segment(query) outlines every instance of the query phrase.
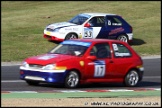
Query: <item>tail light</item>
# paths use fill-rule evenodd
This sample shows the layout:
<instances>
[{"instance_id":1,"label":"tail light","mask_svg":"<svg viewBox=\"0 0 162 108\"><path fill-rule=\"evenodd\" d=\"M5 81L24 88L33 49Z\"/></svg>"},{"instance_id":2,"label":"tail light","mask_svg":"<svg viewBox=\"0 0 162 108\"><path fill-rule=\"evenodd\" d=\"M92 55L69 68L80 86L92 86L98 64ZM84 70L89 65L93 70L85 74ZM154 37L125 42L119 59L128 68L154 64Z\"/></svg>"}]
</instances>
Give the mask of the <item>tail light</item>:
<instances>
[{"instance_id":1,"label":"tail light","mask_svg":"<svg viewBox=\"0 0 162 108\"><path fill-rule=\"evenodd\" d=\"M133 28L131 26L130 28L131 32L133 32Z\"/></svg>"}]
</instances>

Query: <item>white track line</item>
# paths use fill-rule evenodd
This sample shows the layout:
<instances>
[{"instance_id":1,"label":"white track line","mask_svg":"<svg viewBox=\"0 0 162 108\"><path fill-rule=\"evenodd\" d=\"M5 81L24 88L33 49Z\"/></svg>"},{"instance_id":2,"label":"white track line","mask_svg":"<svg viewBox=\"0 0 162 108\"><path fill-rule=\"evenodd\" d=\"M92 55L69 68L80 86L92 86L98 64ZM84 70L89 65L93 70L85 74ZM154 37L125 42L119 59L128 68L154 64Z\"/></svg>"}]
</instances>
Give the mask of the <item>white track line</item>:
<instances>
[{"instance_id":1,"label":"white track line","mask_svg":"<svg viewBox=\"0 0 162 108\"><path fill-rule=\"evenodd\" d=\"M143 79L151 79L156 78L161 79L161 76L144 76ZM26 82L23 80L1 80L1 82Z\"/></svg>"}]
</instances>

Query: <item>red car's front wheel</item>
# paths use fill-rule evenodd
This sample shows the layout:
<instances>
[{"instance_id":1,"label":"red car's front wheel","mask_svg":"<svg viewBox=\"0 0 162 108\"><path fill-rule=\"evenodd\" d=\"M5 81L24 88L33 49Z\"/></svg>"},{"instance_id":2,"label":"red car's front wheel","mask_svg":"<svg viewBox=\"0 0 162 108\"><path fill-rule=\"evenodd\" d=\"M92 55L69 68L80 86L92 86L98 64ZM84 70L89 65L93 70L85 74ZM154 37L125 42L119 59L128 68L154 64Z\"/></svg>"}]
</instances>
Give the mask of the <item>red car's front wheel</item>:
<instances>
[{"instance_id":1,"label":"red car's front wheel","mask_svg":"<svg viewBox=\"0 0 162 108\"><path fill-rule=\"evenodd\" d=\"M69 72L70 73L66 76L65 81L65 87L70 88L74 88L78 86L80 78L79 80L79 75L76 71L73 71Z\"/></svg>"}]
</instances>

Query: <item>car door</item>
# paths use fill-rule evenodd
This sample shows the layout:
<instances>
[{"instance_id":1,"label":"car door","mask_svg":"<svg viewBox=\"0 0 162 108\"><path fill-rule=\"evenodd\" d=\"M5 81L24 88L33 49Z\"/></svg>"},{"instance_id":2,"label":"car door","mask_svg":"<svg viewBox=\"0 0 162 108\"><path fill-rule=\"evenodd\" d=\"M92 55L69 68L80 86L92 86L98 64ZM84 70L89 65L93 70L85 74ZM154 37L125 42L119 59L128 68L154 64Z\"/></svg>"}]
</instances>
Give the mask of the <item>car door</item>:
<instances>
[{"instance_id":1,"label":"car door","mask_svg":"<svg viewBox=\"0 0 162 108\"><path fill-rule=\"evenodd\" d=\"M106 23L107 27L106 32L107 30L107 38L110 39L116 39L118 35L124 33L124 31L123 24L121 20L119 20L119 18L115 16L106 16L106 20L107 22Z\"/></svg>"},{"instance_id":2,"label":"car door","mask_svg":"<svg viewBox=\"0 0 162 108\"><path fill-rule=\"evenodd\" d=\"M120 43L114 43L116 42L112 43L113 54L112 63L114 65L109 65L112 67L109 67L113 73L112 72L111 76L113 79L117 79L124 78L124 77L127 72L130 66L131 67L133 64L132 60L133 61L134 61L132 55L131 51L124 45Z\"/></svg>"},{"instance_id":3,"label":"car door","mask_svg":"<svg viewBox=\"0 0 162 108\"><path fill-rule=\"evenodd\" d=\"M82 31L84 31L83 36L83 38L87 39L98 38L106 38L107 33L106 30L105 21L105 17L103 16L96 16L98 17L94 17L90 19L87 23L90 25L88 26L84 26L84 30Z\"/></svg>"},{"instance_id":4,"label":"car door","mask_svg":"<svg viewBox=\"0 0 162 108\"><path fill-rule=\"evenodd\" d=\"M85 63L86 63L85 66L85 75L87 79L94 81L98 79L100 79L100 81L98 80L99 82L101 81L105 81L103 80L108 78L109 76L110 78L109 71L109 65L111 64L110 60L111 62L111 57L110 48L108 43L100 43L96 44L90 49L89 54L87 57L92 57L92 56L94 57L95 55L96 59L94 60L86 58Z\"/></svg>"}]
</instances>

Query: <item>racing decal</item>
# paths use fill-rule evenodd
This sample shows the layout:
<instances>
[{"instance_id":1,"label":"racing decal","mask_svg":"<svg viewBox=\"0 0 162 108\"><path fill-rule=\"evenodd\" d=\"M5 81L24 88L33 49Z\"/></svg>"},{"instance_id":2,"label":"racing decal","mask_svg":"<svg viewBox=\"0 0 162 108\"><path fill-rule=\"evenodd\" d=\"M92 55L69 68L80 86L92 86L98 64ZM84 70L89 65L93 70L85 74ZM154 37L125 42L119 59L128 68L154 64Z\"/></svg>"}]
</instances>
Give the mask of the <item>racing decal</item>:
<instances>
[{"instance_id":1,"label":"racing decal","mask_svg":"<svg viewBox=\"0 0 162 108\"><path fill-rule=\"evenodd\" d=\"M84 66L84 61L81 61L79 62L81 66Z\"/></svg>"},{"instance_id":2,"label":"racing decal","mask_svg":"<svg viewBox=\"0 0 162 108\"><path fill-rule=\"evenodd\" d=\"M46 56L42 56L37 59L43 60L46 60L56 57L53 55L44 55Z\"/></svg>"},{"instance_id":3,"label":"racing decal","mask_svg":"<svg viewBox=\"0 0 162 108\"><path fill-rule=\"evenodd\" d=\"M80 32L79 36L80 40L82 38L82 34Z\"/></svg>"},{"instance_id":4,"label":"racing decal","mask_svg":"<svg viewBox=\"0 0 162 108\"><path fill-rule=\"evenodd\" d=\"M121 23L112 23L113 26L121 26L123 24Z\"/></svg>"},{"instance_id":5,"label":"racing decal","mask_svg":"<svg viewBox=\"0 0 162 108\"><path fill-rule=\"evenodd\" d=\"M93 28L84 28L84 37L82 38L93 38Z\"/></svg>"},{"instance_id":6,"label":"racing decal","mask_svg":"<svg viewBox=\"0 0 162 108\"><path fill-rule=\"evenodd\" d=\"M108 21L108 25L111 25L111 21L109 19Z\"/></svg>"},{"instance_id":7,"label":"racing decal","mask_svg":"<svg viewBox=\"0 0 162 108\"><path fill-rule=\"evenodd\" d=\"M119 28L117 28L110 31L109 34L110 35L118 33L123 31L125 30L121 27Z\"/></svg>"},{"instance_id":8,"label":"racing decal","mask_svg":"<svg viewBox=\"0 0 162 108\"><path fill-rule=\"evenodd\" d=\"M77 25L72 23L66 22L57 22L59 23L54 23L49 25L47 28L51 27L50 28L52 27L54 28L65 27Z\"/></svg>"},{"instance_id":9,"label":"racing decal","mask_svg":"<svg viewBox=\"0 0 162 108\"><path fill-rule=\"evenodd\" d=\"M78 31L78 28L65 28L65 31Z\"/></svg>"},{"instance_id":10,"label":"racing decal","mask_svg":"<svg viewBox=\"0 0 162 108\"><path fill-rule=\"evenodd\" d=\"M54 23L54 25L58 27L62 26L66 26L75 25L68 22L60 22L58 23Z\"/></svg>"},{"instance_id":11,"label":"racing decal","mask_svg":"<svg viewBox=\"0 0 162 108\"><path fill-rule=\"evenodd\" d=\"M114 51L118 51L118 48L116 44L112 44L113 46Z\"/></svg>"},{"instance_id":12,"label":"racing decal","mask_svg":"<svg viewBox=\"0 0 162 108\"><path fill-rule=\"evenodd\" d=\"M130 56L130 53L123 53L115 52L115 56Z\"/></svg>"},{"instance_id":13,"label":"racing decal","mask_svg":"<svg viewBox=\"0 0 162 108\"><path fill-rule=\"evenodd\" d=\"M79 45L89 47L91 44L91 42L82 42L78 41L66 40L68 41L64 41L60 44L66 44Z\"/></svg>"},{"instance_id":14,"label":"racing decal","mask_svg":"<svg viewBox=\"0 0 162 108\"><path fill-rule=\"evenodd\" d=\"M95 70L94 68L94 77L103 77L105 74L105 61L95 61L94 66Z\"/></svg>"}]
</instances>

